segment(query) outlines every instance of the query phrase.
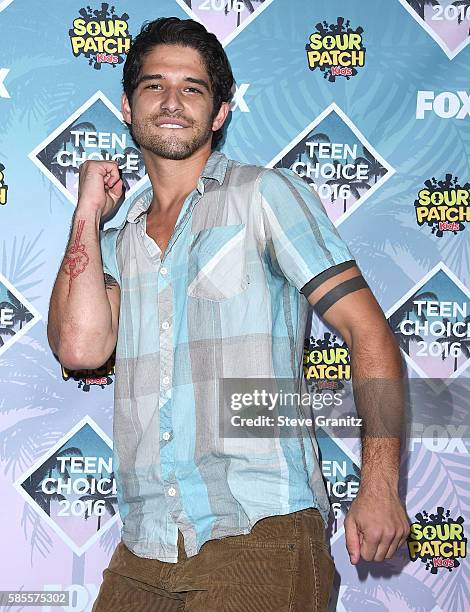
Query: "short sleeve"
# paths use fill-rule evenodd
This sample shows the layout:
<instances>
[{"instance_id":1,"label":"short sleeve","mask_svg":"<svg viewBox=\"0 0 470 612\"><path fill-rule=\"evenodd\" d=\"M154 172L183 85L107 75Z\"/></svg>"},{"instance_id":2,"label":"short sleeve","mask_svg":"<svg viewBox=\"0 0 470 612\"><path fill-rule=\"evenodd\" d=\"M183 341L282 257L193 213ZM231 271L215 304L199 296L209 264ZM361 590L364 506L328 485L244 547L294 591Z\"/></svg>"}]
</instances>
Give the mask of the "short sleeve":
<instances>
[{"instance_id":1,"label":"short sleeve","mask_svg":"<svg viewBox=\"0 0 470 612\"><path fill-rule=\"evenodd\" d=\"M275 259L278 266L288 281L300 291L314 278L326 270L345 262L354 262L354 258L329 218L318 196L303 179L290 169L281 168L266 170L260 181L260 190L264 235L271 257Z\"/></svg>"},{"instance_id":2,"label":"short sleeve","mask_svg":"<svg viewBox=\"0 0 470 612\"><path fill-rule=\"evenodd\" d=\"M119 231L119 228L109 228L105 230L100 230L100 245L103 268L103 272L110 275L117 281L119 285L121 284L116 255L116 242Z\"/></svg>"}]
</instances>

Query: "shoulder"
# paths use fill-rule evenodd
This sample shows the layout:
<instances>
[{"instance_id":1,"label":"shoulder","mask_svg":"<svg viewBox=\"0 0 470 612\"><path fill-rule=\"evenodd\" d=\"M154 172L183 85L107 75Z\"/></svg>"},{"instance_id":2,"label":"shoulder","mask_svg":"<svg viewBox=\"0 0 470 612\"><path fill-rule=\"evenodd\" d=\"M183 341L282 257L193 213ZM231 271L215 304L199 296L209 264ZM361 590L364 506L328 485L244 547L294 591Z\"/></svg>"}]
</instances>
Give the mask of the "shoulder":
<instances>
[{"instance_id":1,"label":"shoulder","mask_svg":"<svg viewBox=\"0 0 470 612\"><path fill-rule=\"evenodd\" d=\"M247 163L232 159L228 159L228 162L231 167L230 175L237 174L244 179L258 184L260 190L275 186L281 186L290 183L298 185L306 185L301 177L292 170L287 168L273 168L255 164Z\"/></svg>"},{"instance_id":2,"label":"shoulder","mask_svg":"<svg viewBox=\"0 0 470 612\"><path fill-rule=\"evenodd\" d=\"M277 188L291 184L294 185L303 185L305 184L302 178L292 170L288 168L280 167L282 168L266 168L261 178L260 187L262 189Z\"/></svg>"},{"instance_id":3,"label":"shoulder","mask_svg":"<svg viewBox=\"0 0 470 612\"><path fill-rule=\"evenodd\" d=\"M252 183L257 186L257 191L266 197L283 195L285 197L293 194L296 191L308 196L312 193L312 189L307 182L294 171L288 168L281 167L277 168L268 167L256 164L247 163L227 158L227 160L231 167L230 175L235 182Z\"/></svg>"},{"instance_id":4,"label":"shoulder","mask_svg":"<svg viewBox=\"0 0 470 612\"><path fill-rule=\"evenodd\" d=\"M285 203L296 201L299 203L306 201L310 205L314 202L318 205L318 197L312 186L308 183L294 171L288 168L265 168L265 172L261 176L259 184L259 190L263 199L269 201L281 201Z\"/></svg>"}]
</instances>

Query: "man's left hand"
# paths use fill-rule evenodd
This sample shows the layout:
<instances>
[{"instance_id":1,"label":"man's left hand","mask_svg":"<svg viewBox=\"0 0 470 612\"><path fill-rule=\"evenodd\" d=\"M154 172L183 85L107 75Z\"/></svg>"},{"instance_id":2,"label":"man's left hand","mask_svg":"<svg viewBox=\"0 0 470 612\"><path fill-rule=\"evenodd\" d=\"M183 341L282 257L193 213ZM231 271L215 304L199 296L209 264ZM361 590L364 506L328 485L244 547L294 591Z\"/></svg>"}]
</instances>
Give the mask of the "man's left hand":
<instances>
[{"instance_id":1,"label":"man's left hand","mask_svg":"<svg viewBox=\"0 0 470 612\"><path fill-rule=\"evenodd\" d=\"M391 558L399 546L405 542L410 530L410 525L403 505L396 491L384 487L383 489L378 488L372 492L368 490L360 490L351 505L344 522L346 545L352 565L356 565L361 557L367 561L380 561Z\"/></svg>"}]
</instances>

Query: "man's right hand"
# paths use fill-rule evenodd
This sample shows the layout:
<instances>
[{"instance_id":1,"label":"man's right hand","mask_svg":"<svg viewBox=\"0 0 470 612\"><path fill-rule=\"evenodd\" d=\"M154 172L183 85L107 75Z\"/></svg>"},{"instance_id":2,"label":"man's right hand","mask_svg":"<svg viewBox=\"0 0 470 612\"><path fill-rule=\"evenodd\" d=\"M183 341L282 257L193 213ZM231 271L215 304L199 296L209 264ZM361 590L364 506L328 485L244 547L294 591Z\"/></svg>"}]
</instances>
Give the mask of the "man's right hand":
<instances>
[{"instance_id":1,"label":"man's right hand","mask_svg":"<svg viewBox=\"0 0 470 612\"><path fill-rule=\"evenodd\" d=\"M79 187L77 207L90 209L90 208L101 214L101 217L108 215L119 203L123 195L123 183L119 173L118 164L116 161L95 160L88 160L81 165L79 171Z\"/></svg>"}]
</instances>

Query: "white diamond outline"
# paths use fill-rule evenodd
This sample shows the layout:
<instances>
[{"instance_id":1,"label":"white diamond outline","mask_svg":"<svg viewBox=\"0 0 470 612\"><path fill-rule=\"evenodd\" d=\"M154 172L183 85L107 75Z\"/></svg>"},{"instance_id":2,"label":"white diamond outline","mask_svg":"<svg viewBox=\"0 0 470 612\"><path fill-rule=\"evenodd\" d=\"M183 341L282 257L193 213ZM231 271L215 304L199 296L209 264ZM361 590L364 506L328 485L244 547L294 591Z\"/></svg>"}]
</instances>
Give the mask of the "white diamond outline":
<instances>
[{"instance_id":1,"label":"white diamond outline","mask_svg":"<svg viewBox=\"0 0 470 612\"><path fill-rule=\"evenodd\" d=\"M50 457L55 452L87 423L101 439L109 446L111 451L113 451L113 445L112 441L109 437L89 415L86 415L65 434L43 455L12 484L18 492L32 508L55 532L63 541L78 556L82 556L119 518L119 512L117 512L88 540L82 546L78 546L68 535L30 496L21 485L24 481Z\"/></svg>"},{"instance_id":2,"label":"white diamond outline","mask_svg":"<svg viewBox=\"0 0 470 612\"><path fill-rule=\"evenodd\" d=\"M358 466L361 471L361 480L362 478L362 467L360 457L355 454L347 445L345 445L341 438L336 437L330 433L330 428L327 426L320 426L319 429L323 430L335 444L339 447L342 452L348 456L350 460ZM337 541L340 537L344 535L345 531L344 526L344 518L342 524L342 525L331 537L329 541L331 545ZM323 472L322 474L323 478L327 479L327 477L323 476ZM320 445L317 439L317 443L320 448ZM320 471L321 469L321 463L320 465Z\"/></svg>"},{"instance_id":3,"label":"white diamond outline","mask_svg":"<svg viewBox=\"0 0 470 612\"><path fill-rule=\"evenodd\" d=\"M440 270L444 272L470 300L470 291L448 267L445 263L441 260L427 273L408 291L392 306L386 311L385 316L387 320L391 317L398 308L402 305L418 290ZM435 379L429 378L428 374L417 364L412 359L401 347L400 349L406 361L410 367L436 391L442 390L448 386L452 379L457 379L470 365L470 359L467 359L450 377L440 380L444 381L440 385L430 381Z\"/></svg>"},{"instance_id":4,"label":"white diamond outline","mask_svg":"<svg viewBox=\"0 0 470 612\"><path fill-rule=\"evenodd\" d=\"M436 32L429 27L426 23L410 6L405 0L398 0L403 7L417 22L434 40L445 53L449 60L453 60L470 42L470 35L453 51L451 51L444 41L438 36Z\"/></svg>"},{"instance_id":5,"label":"white diamond outline","mask_svg":"<svg viewBox=\"0 0 470 612\"><path fill-rule=\"evenodd\" d=\"M235 29L221 41L222 46L225 47L233 40L256 18L269 6L275 1L273 0L265 0L265 2L239 26ZM207 27L203 20L191 9L188 6L183 0L176 0L177 4L187 13L189 17ZM216 12L212 8L211 12Z\"/></svg>"},{"instance_id":6,"label":"white diamond outline","mask_svg":"<svg viewBox=\"0 0 470 612\"><path fill-rule=\"evenodd\" d=\"M44 166L37 156L52 140L62 133L62 131L77 119L98 100L104 103L107 108L115 115L117 119L123 123L123 118L120 112L101 90L98 90L89 98L40 143L27 156L39 169L57 188L75 207L76 205L76 199L72 195L52 173L49 169ZM146 177L148 173L145 173L140 180L136 182L130 190L125 195L126 200L132 196Z\"/></svg>"},{"instance_id":7,"label":"white diamond outline","mask_svg":"<svg viewBox=\"0 0 470 612\"><path fill-rule=\"evenodd\" d=\"M272 167L279 161L297 144L308 135L311 130L319 124L329 115L334 112L342 119L359 140L363 146L367 148L387 171L364 195L355 202L355 204L339 217L333 224L338 227L353 213L374 193L388 181L396 172L394 168L380 155L346 114L335 102L332 102L305 128L293 139L265 166Z\"/></svg>"},{"instance_id":8,"label":"white diamond outline","mask_svg":"<svg viewBox=\"0 0 470 612\"><path fill-rule=\"evenodd\" d=\"M0 356L7 350L32 327L43 318L40 313L23 295L19 290L15 288L13 284L0 272L0 282L25 306L26 306L33 316L33 318L29 321L11 337L0 348Z\"/></svg>"},{"instance_id":9,"label":"white diamond outline","mask_svg":"<svg viewBox=\"0 0 470 612\"><path fill-rule=\"evenodd\" d=\"M13 1L14 0L0 0L0 12L1 12L10 5Z\"/></svg>"}]
</instances>

